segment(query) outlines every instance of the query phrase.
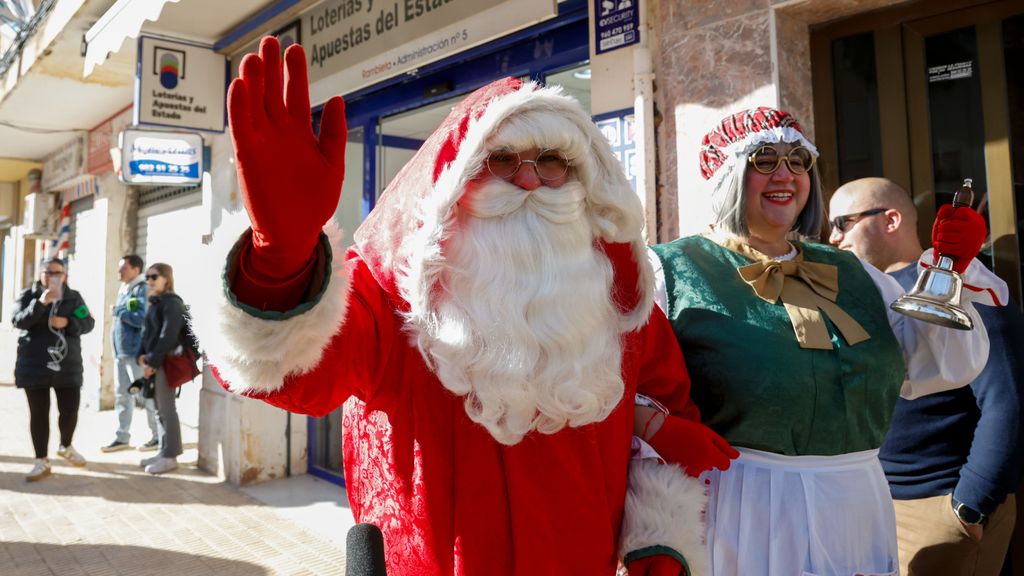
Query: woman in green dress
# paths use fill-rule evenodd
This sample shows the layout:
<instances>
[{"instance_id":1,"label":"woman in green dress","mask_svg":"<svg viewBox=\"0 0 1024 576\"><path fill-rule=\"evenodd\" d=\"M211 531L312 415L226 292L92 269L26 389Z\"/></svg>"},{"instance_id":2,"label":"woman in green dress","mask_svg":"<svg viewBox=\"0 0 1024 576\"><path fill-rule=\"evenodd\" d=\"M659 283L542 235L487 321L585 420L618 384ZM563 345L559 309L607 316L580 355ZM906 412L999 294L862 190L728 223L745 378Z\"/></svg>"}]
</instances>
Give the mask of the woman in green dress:
<instances>
[{"instance_id":1,"label":"woman in green dress","mask_svg":"<svg viewBox=\"0 0 1024 576\"><path fill-rule=\"evenodd\" d=\"M855 574L895 574L898 569L894 519L890 494L876 456L898 396L909 398L964 385L983 367L989 349L985 330L953 331L890 312L888 305L903 293L895 281L852 255L826 245L792 240L793 236L817 237L821 230L824 205L816 165L817 151L790 114L760 107L726 117L702 142L701 169L711 188L715 220L709 232L653 247L659 302L672 323L693 382L692 394L705 422L742 453L729 470L708 472L707 542L714 576L851 576ZM967 269L964 282L1005 293L1005 284L973 260L985 235L983 219L971 210L960 208L935 225L935 246ZM645 436L671 461L673 421L655 419ZM981 324L970 302L988 293L967 291L964 304L977 324ZM638 421L649 421L644 408L638 408ZM662 426L670 432L653 437Z\"/></svg>"}]
</instances>

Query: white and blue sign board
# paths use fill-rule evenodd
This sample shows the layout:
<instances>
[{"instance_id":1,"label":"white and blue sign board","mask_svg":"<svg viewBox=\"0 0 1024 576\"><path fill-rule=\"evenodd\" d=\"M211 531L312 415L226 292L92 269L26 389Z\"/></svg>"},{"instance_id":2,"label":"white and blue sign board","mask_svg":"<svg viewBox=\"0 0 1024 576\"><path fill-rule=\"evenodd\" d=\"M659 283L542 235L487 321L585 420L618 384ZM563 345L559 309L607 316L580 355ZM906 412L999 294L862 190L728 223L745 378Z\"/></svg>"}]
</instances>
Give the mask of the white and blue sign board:
<instances>
[{"instance_id":1,"label":"white and blue sign board","mask_svg":"<svg viewBox=\"0 0 1024 576\"><path fill-rule=\"evenodd\" d=\"M121 180L128 184L171 185L193 185L201 182L204 169L203 164L203 138L199 133L150 131L134 129L127 129L120 134L120 146L122 154L121 173Z\"/></svg>"},{"instance_id":2,"label":"white and blue sign board","mask_svg":"<svg viewBox=\"0 0 1024 576\"><path fill-rule=\"evenodd\" d=\"M638 43L640 38L638 0L594 0L594 24L595 54L600 54Z\"/></svg>"}]
</instances>

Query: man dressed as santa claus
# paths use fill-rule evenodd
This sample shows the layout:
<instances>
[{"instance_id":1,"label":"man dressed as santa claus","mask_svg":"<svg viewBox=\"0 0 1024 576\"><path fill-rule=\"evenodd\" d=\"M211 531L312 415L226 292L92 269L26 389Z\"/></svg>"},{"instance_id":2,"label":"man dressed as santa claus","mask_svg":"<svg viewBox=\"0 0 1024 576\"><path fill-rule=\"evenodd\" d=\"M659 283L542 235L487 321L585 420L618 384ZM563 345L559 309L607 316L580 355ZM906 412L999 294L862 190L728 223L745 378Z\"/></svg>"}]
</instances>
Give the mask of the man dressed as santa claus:
<instances>
[{"instance_id":1,"label":"man dressed as santa claus","mask_svg":"<svg viewBox=\"0 0 1024 576\"><path fill-rule=\"evenodd\" d=\"M195 325L217 375L228 389L294 412L322 417L344 404L344 455L349 503L357 521L377 524L383 531L390 575L612 575L623 558L631 574L705 574L703 487L693 476L713 467L727 468L733 449L702 424L689 396L689 382L676 340L663 314L652 305L652 276L641 235L642 209L603 137L577 102L555 90L508 78L479 89L461 102L391 183L355 236L355 246L342 258L333 251L337 231L323 228L337 207L344 172L345 122L341 98L326 103L318 137L312 131L303 48L292 45L285 54L284 81L277 40L265 37L257 55L247 55L229 91L228 104L240 186L252 228L231 239L215 310L197 311ZM634 451L634 396L638 393L662 403L684 423L654 434L653 444L687 469L631 457Z\"/></svg>"}]
</instances>

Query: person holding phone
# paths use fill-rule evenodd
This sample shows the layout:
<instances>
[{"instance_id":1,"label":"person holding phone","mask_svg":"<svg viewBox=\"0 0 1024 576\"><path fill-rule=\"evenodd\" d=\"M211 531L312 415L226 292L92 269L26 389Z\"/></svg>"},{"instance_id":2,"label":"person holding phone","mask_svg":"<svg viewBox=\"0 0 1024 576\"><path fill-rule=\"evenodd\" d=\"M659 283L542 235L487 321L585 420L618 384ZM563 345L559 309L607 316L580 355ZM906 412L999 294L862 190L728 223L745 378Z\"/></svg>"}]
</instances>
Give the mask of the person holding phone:
<instances>
[{"instance_id":1,"label":"person holding phone","mask_svg":"<svg viewBox=\"0 0 1024 576\"><path fill-rule=\"evenodd\" d=\"M86 464L84 457L74 449L71 443L76 428L83 374L80 336L93 330L95 322L80 293L67 287L65 263L56 257L41 262L39 279L19 295L13 319L13 325L23 333L19 336L15 373L15 385L26 392L30 413L30 431L35 453L35 465L26 477L26 481L37 481L51 474L51 466L48 458L50 390L56 395L59 415L60 444L57 453L73 465L80 467Z\"/></svg>"}]
</instances>

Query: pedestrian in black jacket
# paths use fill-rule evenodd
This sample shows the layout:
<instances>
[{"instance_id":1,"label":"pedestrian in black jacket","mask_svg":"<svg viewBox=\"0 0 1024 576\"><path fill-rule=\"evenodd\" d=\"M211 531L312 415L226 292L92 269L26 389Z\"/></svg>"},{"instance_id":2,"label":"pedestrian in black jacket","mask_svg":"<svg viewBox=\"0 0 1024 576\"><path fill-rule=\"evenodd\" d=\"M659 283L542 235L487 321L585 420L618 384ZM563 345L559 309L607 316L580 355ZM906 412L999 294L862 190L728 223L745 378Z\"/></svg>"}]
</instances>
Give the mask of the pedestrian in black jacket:
<instances>
[{"instance_id":1,"label":"pedestrian in black jacket","mask_svg":"<svg viewBox=\"0 0 1024 576\"><path fill-rule=\"evenodd\" d=\"M95 322L81 295L67 286L63 260L53 258L41 262L39 280L19 295L13 319L14 326L23 332L19 338L15 371L16 386L25 390L30 410L30 430L36 458L34 467L26 477L26 481L36 481L50 474L51 468L48 458L50 391L51 387L56 395L59 414L60 445L57 453L76 466L85 466L85 460L71 445L76 428L83 374L80 336L93 330Z\"/></svg>"},{"instance_id":2,"label":"pedestrian in black jacket","mask_svg":"<svg viewBox=\"0 0 1024 576\"><path fill-rule=\"evenodd\" d=\"M162 426L159 451L156 456L142 460L141 464L150 474L161 474L178 468L176 459L182 452L181 430L175 402L175 390L169 385L163 366L165 357L169 354L180 354L186 323L186 308L181 298L174 291L173 268L164 263L155 263L148 268L145 276L150 297L143 328L139 362L143 367L145 377L155 377L154 389L158 417Z\"/></svg>"}]
</instances>

